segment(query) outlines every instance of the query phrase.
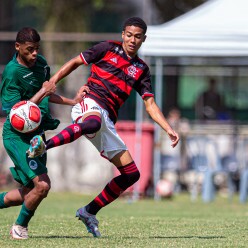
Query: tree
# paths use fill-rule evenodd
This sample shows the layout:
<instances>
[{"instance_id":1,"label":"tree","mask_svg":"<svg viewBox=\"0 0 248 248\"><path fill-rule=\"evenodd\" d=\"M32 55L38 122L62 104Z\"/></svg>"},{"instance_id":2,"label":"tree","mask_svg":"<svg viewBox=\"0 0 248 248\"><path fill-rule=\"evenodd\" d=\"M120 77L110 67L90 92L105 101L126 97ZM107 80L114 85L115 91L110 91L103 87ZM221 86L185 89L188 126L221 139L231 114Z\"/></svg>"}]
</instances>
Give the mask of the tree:
<instances>
[{"instance_id":1,"label":"tree","mask_svg":"<svg viewBox=\"0 0 248 248\"><path fill-rule=\"evenodd\" d=\"M36 23L37 27L40 32L77 32L79 33L88 32L121 32L121 25L126 16L134 15L135 11L132 1L127 5L125 0L120 0L116 1L110 0L71 0L73 1L65 0L16 0L20 9L28 8L30 13L32 13L32 19L28 22ZM47 42L44 45L44 52L50 64L59 64L63 62L74 55L83 50L84 46L88 46L90 44L84 44L77 42L69 42L65 43L57 42Z\"/></svg>"},{"instance_id":2,"label":"tree","mask_svg":"<svg viewBox=\"0 0 248 248\"><path fill-rule=\"evenodd\" d=\"M171 20L185 13L198 6L207 1L208 0L153 0L153 4L156 10L156 22L161 23L163 23Z\"/></svg>"},{"instance_id":3,"label":"tree","mask_svg":"<svg viewBox=\"0 0 248 248\"><path fill-rule=\"evenodd\" d=\"M18 4L20 8L31 8L35 15L34 15L37 20L30 20L34 23L37 23L38 28L39 32L53 33L54 32L87 32L90 25L90 14L92 9L101 8L103 0L94 0L90 1L86 0L75 0L71 1L65 0L18 0ZM76 53L83 49L82 44L71 42L64 43L58 42L44 42L43 45L43 52L45 56L48 60L50 64L61 64L65 62L69 57L73 56L74 51Z\"/></svg>"}]
</instances>

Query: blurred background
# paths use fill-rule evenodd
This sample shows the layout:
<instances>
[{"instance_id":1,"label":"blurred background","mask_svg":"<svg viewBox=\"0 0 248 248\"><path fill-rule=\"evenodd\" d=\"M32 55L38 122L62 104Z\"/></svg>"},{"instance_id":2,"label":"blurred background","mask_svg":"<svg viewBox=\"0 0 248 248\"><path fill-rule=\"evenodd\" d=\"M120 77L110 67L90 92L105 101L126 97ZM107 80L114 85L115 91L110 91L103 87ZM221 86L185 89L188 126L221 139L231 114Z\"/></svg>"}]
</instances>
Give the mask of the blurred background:
<instances>
[{"instance_id":1,"label":"blurred background","mask_svg":"<svg viewBox=\"0 0 248 248\"><path fill-rule=\"evenodd\" d=\"M200 195L205 202L213 201L216 193L229 198L239 193L241 202L246 202L248 179L247 165L248 133L248 69L248 35L247 18L246 12L248 4L245 0L118 0L0 0L0 74L2 74L4 67L14 55L14 43L17 31L24 26L32 26L40 32L42 41L40 53L45 56L51 68L51 74L55 73L63 63L99 41L112 39L121 40L122 25L125 19L132 16L138 16L144 19L148 25L147 38L139 54L150 67L155 98L169 122L180 135L181 141L173 150L165 133L149 119L144 110L140 97L134 91L121 110L116 128L128 147L141 171L141 180L126 192L133 197L152 197L156 199L171 197L175 194L188 193L193 201ZM48 162L49 173L54 191L75 191L87 193L98 192L117 172L109 162L100 157L95 148L83 137L75 142L49 151ZM89 67L80 67L58 85L58 92L71 98L80 86L85 83L89 74ZM14 183L8 169L13 164L5 152L0 135L0 188L11 187ZM62 120L59 128L52 132L47 132L48 137L53 135L71 123L70 114L71 107L51 105L53 116ZM0 130L5 120L4 113L0 111Z\"/></svg>"}]
</instances>

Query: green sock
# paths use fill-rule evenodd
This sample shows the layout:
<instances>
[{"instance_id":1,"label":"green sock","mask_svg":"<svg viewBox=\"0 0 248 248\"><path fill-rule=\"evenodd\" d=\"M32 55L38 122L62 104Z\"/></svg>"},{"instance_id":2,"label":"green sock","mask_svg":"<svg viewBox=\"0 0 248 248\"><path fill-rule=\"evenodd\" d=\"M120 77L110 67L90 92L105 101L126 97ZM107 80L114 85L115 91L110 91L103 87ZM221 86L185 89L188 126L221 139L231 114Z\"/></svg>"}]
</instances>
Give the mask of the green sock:
<instances>
[{"instance_id":1,"label":"green sock","mask_svg":"<svg viewBox=\"0 0 248 248\"><path fill-rule=\"evenodd\" d=\"M21 210L17 219L16 224L19 225L26 227L27 227L30 220L34 214L35 210L29 210L25 205L25 203L23 203Z\"/></svg>"},{"instance_id":2,"label":"green sock","mask_svg":"<svg viewBox=\"0 0 248 248\"><path fill-rule=\"evenodd\" d=\"M7 193L8 192L4 192L0 194L0 209L7 208L10 206L6 206L4 202L4 198Z\"/></svg>"}]
</instances>

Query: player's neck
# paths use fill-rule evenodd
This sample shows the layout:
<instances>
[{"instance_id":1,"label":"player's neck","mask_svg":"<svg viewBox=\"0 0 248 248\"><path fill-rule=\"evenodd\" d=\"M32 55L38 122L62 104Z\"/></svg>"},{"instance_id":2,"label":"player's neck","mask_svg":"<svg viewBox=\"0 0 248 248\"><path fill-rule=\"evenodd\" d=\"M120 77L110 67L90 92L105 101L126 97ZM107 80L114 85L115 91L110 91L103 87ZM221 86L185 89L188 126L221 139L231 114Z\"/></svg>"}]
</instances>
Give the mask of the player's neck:
<instances>
[{"instance_id":1,"label":"player's neck","mask_svg":"<svg viewBox=\"0 0 248 248\"><path fill-rule=\"evenodd\" d=\"M17 62L21 65L26 66L25 64L22 60L18 55L18 53L16 57Z\"/></svg>"},{"instance_id":2,"label":"player's neck","mask_svg":"<svg viewBox=\"0 0 248 248\"><path fill-rule=\"evenodd\" d=\"M26 63L17 53L16 59L19 64L23 66L28 68L33 66L33 64L30 64Z\"/></svg>"}]
</instances>

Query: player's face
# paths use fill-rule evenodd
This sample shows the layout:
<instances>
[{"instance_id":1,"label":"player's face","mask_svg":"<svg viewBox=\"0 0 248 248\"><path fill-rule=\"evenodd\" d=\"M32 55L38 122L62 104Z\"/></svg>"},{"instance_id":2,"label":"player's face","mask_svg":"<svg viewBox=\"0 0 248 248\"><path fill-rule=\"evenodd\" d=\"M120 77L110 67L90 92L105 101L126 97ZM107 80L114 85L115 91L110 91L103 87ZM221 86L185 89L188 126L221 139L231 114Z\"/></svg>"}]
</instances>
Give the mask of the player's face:
<instances>
[{"instance_id":1,"label":"player's face","mask_svg":"<svg viewBox=\"0 0 248 248\"><path fill-rule=\"evenodd\" d=\"M143 33L143 29L139 28L141 27L131 26L127 26L123 32L122 33L123 44L123 48L127 55L131 56L129 57L134 57L137 53L142 44L145 40L146 39L146 35Z\"/></svg>"},{"instance_id":2,"label":"player's face","mask_svg":"<svg viewBox=\"0 0 248 248\"><path fill-rule=\"evenodd\" d=\"M35 62L36 62L39 49L39 42L34 43L32 42L26 42L23 44L16 42L15 47L18 53L17 59L19 63L27 67L31 67L34 66Z\"/></svg>"}]
</instances>

